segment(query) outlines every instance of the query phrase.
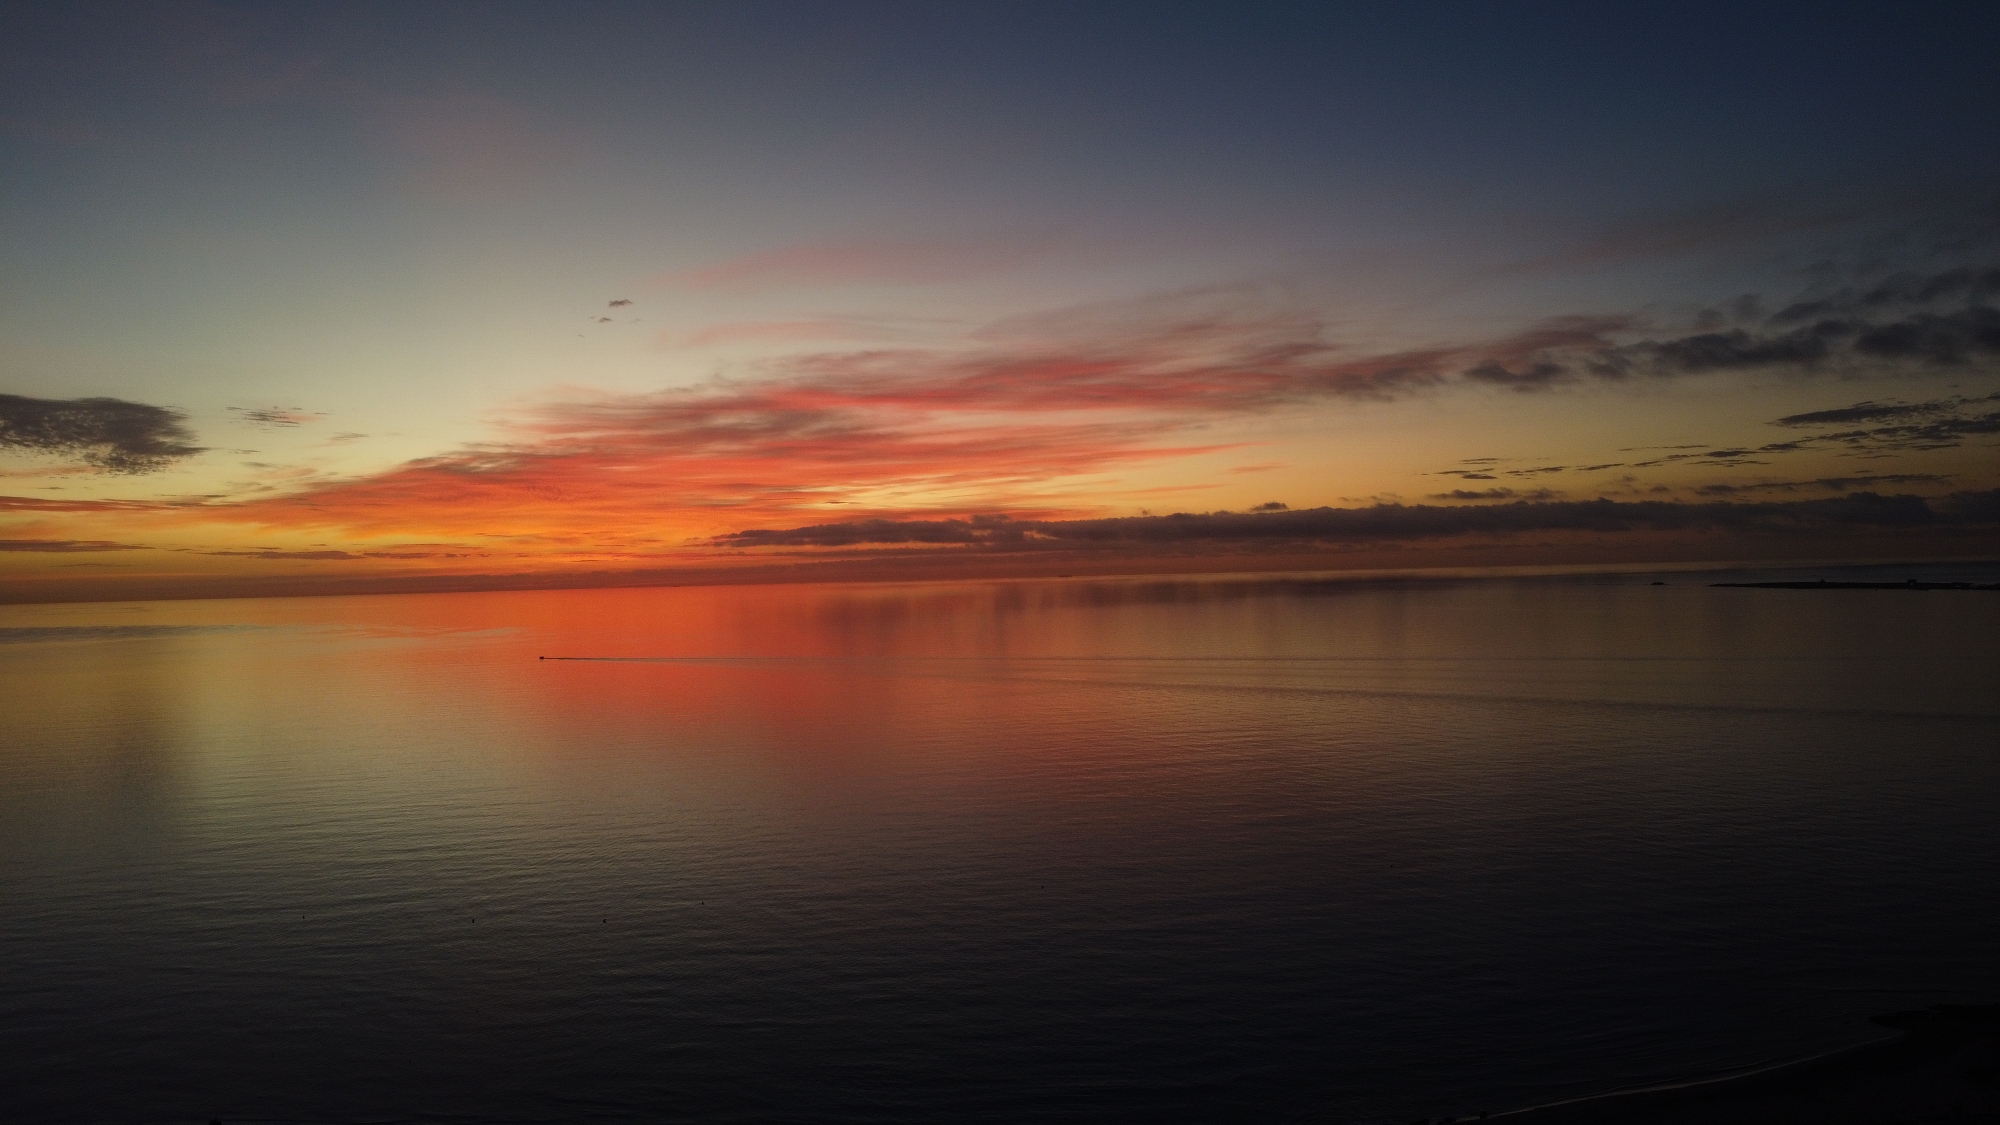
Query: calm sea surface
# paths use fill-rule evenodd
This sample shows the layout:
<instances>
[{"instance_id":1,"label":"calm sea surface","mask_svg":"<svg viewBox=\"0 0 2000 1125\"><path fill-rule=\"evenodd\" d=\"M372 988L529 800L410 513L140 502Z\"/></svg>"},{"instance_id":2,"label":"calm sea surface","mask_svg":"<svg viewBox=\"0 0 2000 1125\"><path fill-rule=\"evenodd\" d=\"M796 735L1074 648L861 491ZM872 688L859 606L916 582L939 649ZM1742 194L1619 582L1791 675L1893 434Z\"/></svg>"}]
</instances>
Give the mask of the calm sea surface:
<instances>
[{"instance_id":1,"label":"calm sea surface","mask_svg":"<svg viewBox=\"0 0 2000 1125\"><path fill-rule=\"evenodd\" d=\"M2000 594L1713 590L1685 577L1383 583L1213 579L582 591L0 608L0 1114L35 1122L891 1122L1396 1120L1501 1109L1809 1054L1870 1039L1869 1013L2000 994Z\"/></svg>"}]
</instances>

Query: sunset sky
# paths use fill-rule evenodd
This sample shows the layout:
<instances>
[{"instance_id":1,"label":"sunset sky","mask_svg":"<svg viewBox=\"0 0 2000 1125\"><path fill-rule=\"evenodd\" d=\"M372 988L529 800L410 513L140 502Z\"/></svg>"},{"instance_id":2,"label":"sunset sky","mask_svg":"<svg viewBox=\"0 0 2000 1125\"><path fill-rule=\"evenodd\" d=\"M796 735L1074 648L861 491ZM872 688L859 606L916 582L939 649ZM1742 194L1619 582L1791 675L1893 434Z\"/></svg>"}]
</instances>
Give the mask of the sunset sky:
<instances>
[{"instance_id":1,"label":"sunset sky","mask_svg":"<svg viewBox=\"0 0 2000 1125\"><path fill-rule=\"evenodd\" d=\"M429 4L9 4L0 15L0 600L790 577L1984 557L2000 552L2000 4L1917 5Z\"/></svg>"}]
</instances>

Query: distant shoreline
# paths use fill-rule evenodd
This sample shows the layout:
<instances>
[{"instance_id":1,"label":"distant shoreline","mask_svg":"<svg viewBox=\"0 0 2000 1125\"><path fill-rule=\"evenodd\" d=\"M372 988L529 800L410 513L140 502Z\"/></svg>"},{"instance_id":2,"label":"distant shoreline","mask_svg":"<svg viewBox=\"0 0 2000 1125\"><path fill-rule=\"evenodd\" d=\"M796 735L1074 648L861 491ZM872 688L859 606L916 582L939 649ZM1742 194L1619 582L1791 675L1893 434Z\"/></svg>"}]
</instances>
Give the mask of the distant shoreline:
<instances>
[{"instance_id":1,"label":"distant shoreline","mask_svg":"<svg viewBox=\"0 0 2000 1125\"><path fill-rule=\"evenodd\" d=\"M1800 590L1902 590L1925 591L1948 590L2000 591L2000 583L1976 584L1968 582L1922 582L1912 579L1901 582L1840 582L1821 579L1816 581L1740 582L1711 583L1711 588L1744 588Z\"/></svg>"}]
</instances>

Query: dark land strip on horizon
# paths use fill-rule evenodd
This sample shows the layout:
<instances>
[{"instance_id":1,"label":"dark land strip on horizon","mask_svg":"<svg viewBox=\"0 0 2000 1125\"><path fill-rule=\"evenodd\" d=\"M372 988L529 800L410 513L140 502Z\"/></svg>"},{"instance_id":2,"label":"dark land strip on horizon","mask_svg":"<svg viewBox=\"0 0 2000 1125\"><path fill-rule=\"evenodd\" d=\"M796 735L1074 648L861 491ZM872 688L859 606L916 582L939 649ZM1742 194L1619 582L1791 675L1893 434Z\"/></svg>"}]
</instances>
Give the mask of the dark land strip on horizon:
<instances>
[{"instance_id":1,"label":"dark land strip on horizon","mask_svg":"<svg viewBox=\"0 0 2000 1125\"><path fill-rule=\"evenodd\" d=\"M2000 583L1977 584L1968 582L1922 582L1912 578L1903 582L1840 582L1821 579L1813 581L1739 582L1712 583L1710 588L1744 588L1800 590L1908 590L1923 591L1946 590L2000 591Z\"/></svg>"}]
</instances>

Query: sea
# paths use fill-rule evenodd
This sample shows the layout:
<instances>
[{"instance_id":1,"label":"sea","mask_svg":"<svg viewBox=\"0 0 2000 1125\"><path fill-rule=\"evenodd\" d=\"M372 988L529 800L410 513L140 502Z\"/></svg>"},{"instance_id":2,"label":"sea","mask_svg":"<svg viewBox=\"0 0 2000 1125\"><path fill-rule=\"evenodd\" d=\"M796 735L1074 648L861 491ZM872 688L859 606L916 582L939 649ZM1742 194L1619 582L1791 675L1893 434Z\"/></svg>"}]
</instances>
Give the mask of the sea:
<instances>
[{"instance_id":1,"label":"sea","mask_svg":"<svg viewBox=\"0 0 2000 1125\"><path fill-rule=\"evenodd\" d=\"M2000 996L2000 592L1715 588L1725 580L1994 580L1994 564L1752 574L1160 577L549 591L0 606L0 1115L28 1123L1398 1122L1503 1111L1805 1059L1887 1034L1869 1015Z\"/></svg>"}]
</instances>

